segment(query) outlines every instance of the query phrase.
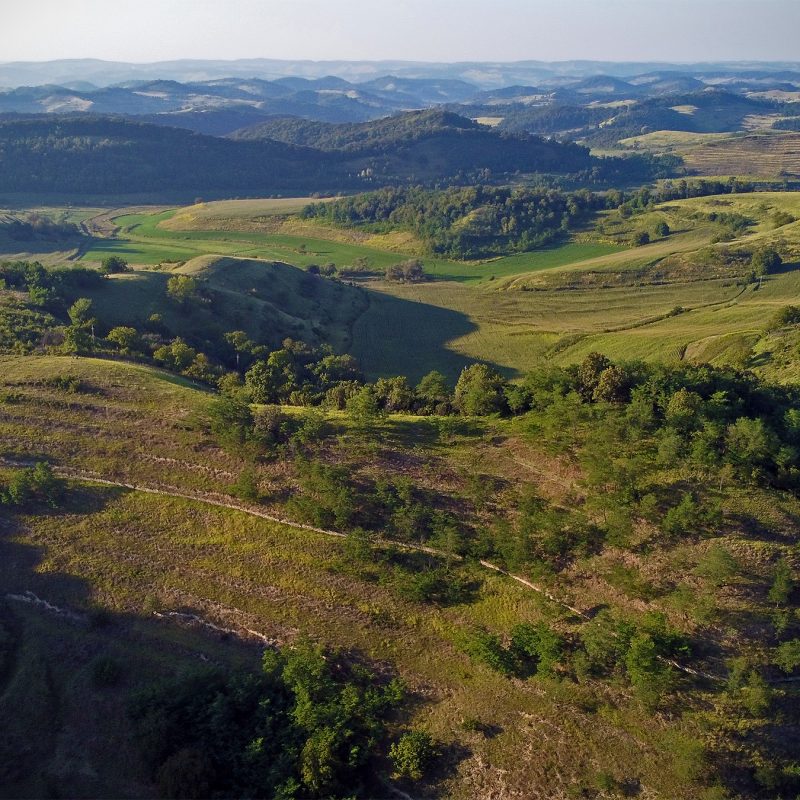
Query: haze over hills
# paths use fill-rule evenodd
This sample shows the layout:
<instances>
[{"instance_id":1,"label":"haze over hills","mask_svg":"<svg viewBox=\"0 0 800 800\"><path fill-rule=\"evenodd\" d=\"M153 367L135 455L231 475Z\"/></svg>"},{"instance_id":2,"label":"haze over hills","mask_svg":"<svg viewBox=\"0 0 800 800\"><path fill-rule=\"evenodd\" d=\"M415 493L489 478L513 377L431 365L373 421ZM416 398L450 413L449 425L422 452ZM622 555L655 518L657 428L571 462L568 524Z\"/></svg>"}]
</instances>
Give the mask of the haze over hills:
<instances>
[{"instance_id":1,"label":"haze over hills","mask_svg":"<svg viewBox=\"0 0 800 800\"><path fill-rule=\"evenodd\" d=\"M142 63L109 62L96 59L65 59L43 62L0 62L0 86L12 87L25 85L62 84L66 82L88 82L100 87L131 80L167 79L186 82L211 80L228 77L260 78L271 80L287 76L318 78L333 75L351 81L366 81L386 75L414 78L430 77L460 79L485 88L516 84L534 83L566 77L579 78L594 75L634 76L655 71L701 73L723 77L744 70L770 72L800 70L800 62L767 62L747 61L676 64L659 62L567 61L472 62L450 63L401 61L329 61L258 59L224 60L183 60Z\"/></svg>"},{"instance_id":2,"label":"haze over hills","mask_svg":"<svg viewBox=\"0 0 800 800\"><path fill-rule=\"evenodd\" d=\"M791 64L714 64L702 65L612 64L593 62L494 64L422 64L383 62L181 62L147 65L121 65L79 61L0 66L0 110L0 114L91 114L131 116L143 121L222 136L276 117L294 117L331 123L360 123L411 110L443 106L461 115L488 121L507 129L577 139L590 138L603 128L599 141L604 144L654 130L733 132L754 127L781 126L800 112L800 66Z\"/></svg>"}]
</instances>

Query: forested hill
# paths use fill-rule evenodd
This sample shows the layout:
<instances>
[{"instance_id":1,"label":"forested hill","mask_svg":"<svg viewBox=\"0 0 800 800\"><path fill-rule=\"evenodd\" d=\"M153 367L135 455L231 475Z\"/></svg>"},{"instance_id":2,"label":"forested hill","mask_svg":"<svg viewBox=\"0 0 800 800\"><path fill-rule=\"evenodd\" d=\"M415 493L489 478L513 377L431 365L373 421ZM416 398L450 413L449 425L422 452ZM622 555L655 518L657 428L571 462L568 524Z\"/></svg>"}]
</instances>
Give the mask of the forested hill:
<instances>
[{"instance_id":1,"label":"forested hill","mask_svg":"<svg viewBox=\"0 0 800 800\"><path fill-rule=\"evenodd\" d=\"M584 190L570 193L545 189L511 189L504 187L473 186L428 192L417 187L406 189L389 188L328 202L309 205L301 214L306 218L316 218L333 225L378 231L397 230L411 231L424 243L429 253L460 259L480 258L517 251L524 252L550 243L562 236L574 225L605 205L604 197Z\"/></svg>"},{"instance_id":2,"label":"forested hill","mask_svg":"<svg viewBox=\"0 0 800 800\"><path fill-rule=\"evenodd\" d=\"M436 178L437 174L445 171L451 174L468 173L488 169L494 173L539 172L573 173L589 169L594 161L586 148L573 144L565 144L522 133L501 133L457 114L435 109L402 114L371 122L351 124L328 124L296 118L277 119L244 129L233 136L238 140L271 139L294 145L300 145L377 160L365 166L374 170L382 170L389 174L413 176L423 180Z\"/></svg>"},{"instance_id":3,"label":"forested hill","mask_svg":"<svg viewBox=\"0 0 800 800\"><path fill-rule=\"evenodd\" d=\"M299 120L272 122L258 137L255 130L236 139L215 137L113 117L68 115L0 118L0 192L47 192L86 195L183 192L207 195L321 193L406 185L510 183L522 175L545 174L580 178L584 182L604 179L647 180L649 165L636 157L618 160L593 158L585 147L521 133L498 132L451 113L436 111L404 114L368 124L329 125Z\"/></svg>"},{"instance_id":4,"label":"forested hill","mask_svg":"<svg viewBox=\"0 0 800 800\"><path fill-rule=\"evenodd\" d=\"M491 133L491 129L458 114L437 109L413 111L369 122L336 124L289 116L275 118L250 126L231 134L231 138L247 140L258 139L271 139L291 144L313 147L324 150L337 150L358 151L382 148L399 142L421 139L436 133L463 131L481 131Z\"/></svg>"},{"instance_id":5,"label":"forested hill","mask_svg":"<svg viewBox=\"0 0 800 800\"><path fill-rule=\"evenodd\" d=\"M67 192L79 194L111 194L167 191L274 192L296 189L312 190L338 187L337 182L325 183L333 165L330 155L273 141L239 142L196 134L185 130L149 125L117 118L65 116L0 120L0 192Z\"/></svg>"}]
</instances>

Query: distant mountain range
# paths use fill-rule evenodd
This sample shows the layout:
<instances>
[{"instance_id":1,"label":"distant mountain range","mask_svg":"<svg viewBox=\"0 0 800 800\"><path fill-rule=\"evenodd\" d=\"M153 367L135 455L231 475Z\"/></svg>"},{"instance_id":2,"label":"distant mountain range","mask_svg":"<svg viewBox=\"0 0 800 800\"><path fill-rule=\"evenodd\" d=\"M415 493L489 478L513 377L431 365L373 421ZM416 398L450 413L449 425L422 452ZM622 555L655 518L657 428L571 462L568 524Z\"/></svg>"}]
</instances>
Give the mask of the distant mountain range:
<instances>
[{"instance_id":1,"label":"distant mountain range","mask_svg":"<svg viewBox=\"0 0 800 800\"><path fill-rule=\"evenodd\" d=\"M609 73L580 74L580 64L558 65L561 71L534 64L503 65L503 78L536 77L536 82L513 82L486 88L488 72L478 73L468 65L384 65L397 70L375 77L362 74L358 81L331 74L315 77L297 74L268 79L257 75L217 77L179 81L167 74L192 72L185 61L162 65L110 65L102 77L103 86L88 82L79 76L100 77L87 67L104 62L54 62L38 65L0 65L0 81L25 74L32 79L60 76L60 82L37 83L0 90L0 114L48 114L81 113L128 116L156 124L185 128L220 137L274 118L294 117L332 123L366 122L405 111L444 106L461 115L476 118L487 117L509 129L556 135L607 123L620 109L642 104L648 117L659 104L667 109L680 103L701 107L708 104L702 97L724 97L741 108L750 103L753 113L772 113L786 105L790 117L800 98L800 70L749 66L736 69L723 65L708 65L694 71L676 65L620 77ZM264 66L285 62L222 62L232 70L266 71ZM157 78L130 77L112 84L106 82L125 73L128 66L135 75L158 67L166 71ZM659 119L672 116L677 130L716 130L720 127L688 127L674 112ZM583 72L614 65L585 63ZM321 70L321 65L299 64L298 69ZM557 108L560 121L540 109ZM345 73L357 71L354 65L339 64ZM212 74L213 68L195 69L195 73ZM721 118L727 126L732 114L723 112ZM632 65L616 65L618 71L628 71Z\"/></svg>"},{"instance_id":2,"label":"distant mountain range","mask_svg":"<svg viewBox=\"0 0 800 800\"><path fill-rule=\"evenodd\" d=\"M773 74L780 71L800 72L800 62L724 62L681 64L657 62L619 62L585 61L544 62L540 61L438 63L398 61L329 61L254 59L228 60L182 60L146 63L111 62L94 59L72 59L41 62L0 62L0 87L13 87L54 84L80 89L109 86L130 81L172 80L186 83L203 82L229 77L274 80L284 77L322 78L331 75L356 83L368 81L388 75L412 79L453 79L467 82L479 88L495 88L513 85L550 85L552 81L603 75L630 78L654 72L676 72L689 75L726 76L747 71Z\"/></svg>"}]
</instances>

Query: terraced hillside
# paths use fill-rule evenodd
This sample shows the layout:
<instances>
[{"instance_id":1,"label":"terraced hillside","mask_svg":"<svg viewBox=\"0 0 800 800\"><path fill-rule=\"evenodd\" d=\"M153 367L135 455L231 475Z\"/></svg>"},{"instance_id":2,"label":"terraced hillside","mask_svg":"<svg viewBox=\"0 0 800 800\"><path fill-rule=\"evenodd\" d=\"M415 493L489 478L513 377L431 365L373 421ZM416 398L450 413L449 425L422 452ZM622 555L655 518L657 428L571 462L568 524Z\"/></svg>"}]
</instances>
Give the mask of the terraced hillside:
<instances>
[{"instance_id":1,"label":"terraced hillside","mask_svg":"<svg viewBox=\"0 0 800 800\"><path fill-rule=\"evenodd\" d=\"M685 673L679 693L685 714L652 714L622 684L585 677L576 680L561 670L525 679L508 677L479 657L481 636L496 634L502 642L516 623L545 624L565 637L579 636L600 604L640 621L657 610L693 642L692 668L724 675L725 657L753 653L770 612L757 589L784 548L796 500L759 489L725 489L725 525L710 537L667 539L644 555L610 546L522 583L455 554L418 554L374 540L378 562L361 561L355 541L293 525L287 498L302 490L302 473L281 450L256 464L261 503L231 497L236 477L249 467L244 454L221 449L204 420L211 397L166 374L136 366L86 359L29 357L3 360L0 449L4 465L45 458L69 481L63 509L16 515L4 522L0 579L17 654L3 681L0 705L19 709L39 687L48 687L38 706L0 747L13 749L13 736L36 737L37 745L5 785L14 796L56 783L78 793L148 796L148 779L122 723L108 741L123 757L109 760L102 739L108 717L124 720L124 700L131 690L204 652L229 663L251 664L253 648L224 641L293 643L302 634L359 654L400 675L416 700L399 725L424 727L441 743L442 755L428 781L409 787L418 796L566 797L601 786L634 786L651 797L720 798L716 774L736 787L756 746L731 729L734 700L714 682ZM485 418L443 435L425 418L390 417L367 437L346 415L330 413L322 437L303 446L307 457L345 466L354 481L407 479L443 510L455 503L469 526L503 513L526 485L555 505L589 501L582 488L588 466L579 452L592 440L590 417L575 422L577 452L559 445L555 417L531 415L516 422ZM444 569L463 593L448 600L422 601L406 588L414 571ZM92 664L106 655L126 665L116 685L100 690L91 683ZM705 571L715 547L735 553L736 569L719 590L717 574ZM750 614L752 642L729 627L730 619ZM678 602L688 592L713 602L714 612ZM755 731L763 727L756 705L748 718ZM46 650L64 653L56 662L42 660ZM477 489L488 482L496 488L493 497ZM75 749L90 736L92 747Z\"/></svg>"},{"instance_id":2,"label":"terraced hillside","mask_svg":"<svg viewBox=\"0 0 800 800\"><path fill-rule=\"evenodd\" d=\"M800 137L792 133L760 130L749 134L687 133L676 131L659 131L623 140L619 144L638 151L675 154L681 157L690 174L717 176L733 175L767 179L800 177Z\"/></svg>"}]
</instances>

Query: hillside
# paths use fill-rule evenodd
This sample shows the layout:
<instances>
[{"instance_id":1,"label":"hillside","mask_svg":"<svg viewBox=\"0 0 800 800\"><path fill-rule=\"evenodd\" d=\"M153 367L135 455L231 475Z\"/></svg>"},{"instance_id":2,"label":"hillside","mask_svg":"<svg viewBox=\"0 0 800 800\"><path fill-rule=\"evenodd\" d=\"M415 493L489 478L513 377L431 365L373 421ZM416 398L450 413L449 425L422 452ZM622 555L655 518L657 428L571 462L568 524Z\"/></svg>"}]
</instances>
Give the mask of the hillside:
<instances>
[{"instance_id":1,"label":"hillside","mask_svg":"<svg viewBox=\"0 0 800 800\"><path fill-rule=\"evenodd\" d=\"M141 327L152 314L158 314L171 335L178 335L206 350L207 343L228 330L245 330L254 341L275 346L288 337L316 344L327 342L339 350L346 350L349 345L351 325L367 304L361 293L343 284L324 281L285 264L243 259L208 256L193 259L167 273L144 271L112 277L97 291L87 291L86 296L93 300L97 313L108 327L129 324ZM186 310L178 308L165 292L168 279L176 275L186 275L197 281L203 297Z\"/></svg>"},{"instance_id":2,"label":"hillside","mask_svg":"<svg viewBox=\"0 0 800 800\"><path fill-rule=\"evenodd\" d=\"M747 98L727 91L705 89L701 92L671 95L665 98L653 99L621 109L602 124L601 129L585 138L597 144L606 143L656 130L671 130L701 133L721 132L742 130L748 118L776 114L783 104L767 100Z\"/></svg>"},{"instance_id":3,"label":"hillside","mask_svg":"<svg viewBox=\"0 0 800 800\"><path fill-rule=\"evenodd\" d=\"M372 182L378 185L402 179L428 181L439 175L474 174L489 171L496 176L513 173L573 173L588 169L595 163L583 147L562 144L527 135L501 135L487 127L455 114L434 110L402 114L382 120L354 125L330 125L295 118L271 121L238 132L233 135L236 140L270 139L344 154L358 166L374 175Z\"/></svg>"},{"instance_id":4,"label":"hillside","mask_svg":"<svg viewBox=\"0 0 800 800\"><path fill-rule=\"evenodd\" d=\"M60 791L92 797L170 795L166 777L183 775L195 797L209 781L229 795L233 774L269 787L289 774L297 797L641 797L767 800L799 790L793 765L799 665L794 520L797 517L799 207L796 193L756 191L741 181L668 182L580 207L594 196L522 189L393 190L324 202L306 210L303 198L197 203L183 208L49 209L68 234L73 219L93 232L91 248L46 269L31 263L0 266L0 705L12 722L0 742L8 797ZM212 728L195 729L211 708L256 708L264 650L284 666L288 708L306 708L336 745L319 753L332 772L309 771L305 745L276 762L264 744L253 757L249 713L212 715ZM475 263L422 255L426 280L392 280L387 268L411 255L400 246L453 230L484 235L493 230L499 253L511 250L512 220L531 231L557 231L561 239ZM341 704L314 693L306 705L290 706L302 669L348 681ZM354 708L379 715L354 727L360 761L345 790L349 726L332 724ZM96 272L101 256L123 255L137 268L102 277ZM401 769L399 742L422 746L419 770ZM756 255L772 248L784 258L755 275ZM143 748L141 707L143 691L152 714ZM191 715L167 735L157 721ZM188 666L211 666L206 677L184 678ZM359 694L359 679L393 700ZM242 762L284 767L242 772ZM72 243L31 239L31 249Z\"/></svg>"},{"instance_id":5,"label":"hillside","mask_svg":"<svg viewBox=\"0 0 800 800\"><path fill-rule=\"evenodd\" d=\"M779 93L754 91L752 86L737 86L727 83L682 92L678 79L650 80L653 76L644 76L629 92L601 98L583 98L571 90L525 96L525 88L507 98L489 97L485 104L469 106L471 116L492 118L499 130L534 133L584 143L598 152L619 153L619 143L640 152L681 157L689 174L734 174L761 176L775 175L775 170L757 172L744 158L736 159L736 144L732 138L722 140L714 147L729 154L729 171L725 173L709 159L709 171L680 144L693 138L720 134L739 135L752 132L760 135L759 145L768 149L781 148L782 140L777 135L773 143L766 138L773 130L792 129L798 110L798 105ZM648 146L657 142L668 143L669 136L678 147ZM677 161L672 166L673 171L681 171L681 162ZM757 146L750 151L757 159L760 150ZM664 86L665 92L656 91L657 86Z\"/></svg>"},{"instance_id":6,"label":"hillside","mask_svg":"<svg viewBox=\"0 0 800 800\"><path fill-rule=\"evenodd\" d=\"M14 793L37 792L48 779L79 793L148 795L155 790L124 710L132 694L201 655L253 670L258 645L289 647L305 635L402 679L412 700L387 734L425 729L437 740L440 754L421 780L400 783L416 796L474 797L477 792L545 798L559 792L634 785L654 797L717 798L724 787L737 797L768 797L772 786L794 787L790 743L797 734L793 691L783 681L776 646L795 637L794 600L774 589L781 569L794 568L789 531L797 505L768 453L752 453L730 432L718 458L680 449L703 420L714 414L743 435L754 418L783 438L794 436L779 421L792 395L720 372L680 370L639 373L637 403L550 392L551 379L588 387L598 374L532 373L514 418L478 415L442 428L436 418L400 415L372 419L326 410L283 409L281 440L249 440L265 457L254 461L212 417L213 398L158 370L85 358L29 357L4 360L0 428L7 481L19 459L46 459L66 481L58 506L43 513L34 503L13 512L4 525L2 584L10 664L0 687L3 708L22 708L34 692L40 698L0 744L10 756L19 737L36 742L4 784ZM109 759L98 735L116 717L112 742L123 758ZM699 397L694 420L678 414L683 393ZM255 474L256 494L237 500L242 474ZM490 568L498 563L525 577L519 582ZM413 551L420 539L442 555ZM106 684L98 660L117 670ZM60 412L45 419L36 411L45 405ZM756 458L764 471L744 478ZM648 419L641 415L652 390L654 398ZM723 387L732 406L715 401ZM46 651L64 653L58 660L41 658ZM752 736L739 733L743 718Z\"/></svg>"},{"instance_id":7,"label":"hillside","mask_svg":"<svg viewBox=\"0 0 800 800\"><path fill-rule=\"evenodd\" d=\"M61 339L70 322L68 311L76 299L91 303L92 336L104 336L113 328L132 329L136 343L124 346L124 351L151 352L179 341L188 359L181 369L187 369L199 350L201 355L196 376L206 380L222 363L238 364L238 357L225 336L234 331L252 346L278 347L287 338L315 347L325 345L343 353L351 346L353 324L369 303L363 291L340 282L328 281L283 263L215 256L201 256L168 270L135 270L100 278L96 271L77 268L44 269L31 261L0 266L4 287L0 292L0 348L6 351L39 349L50 339Z\"/></svg>"},{"instance_id":8,"label":"hillside","mask_svg":"<svg viewBox=\"0 0 800 800\"><path fill-rule=\"evenodd\" d=\"M771 321L781 308L796 305L800 256L799 212L796 193L757 193L671 201L626 217L601 212L594 235L620 246L617 251L598 255L582 253L576 244L497 259L481 267L481 284L437 282L415 286L375 283L372 287L386 297L359 319L355 331L355 352L370 374L391 370L394 363L410 370L416 353L426 352L426 340L438 348L445 339L454 371L473 359L487 360L518 376L533 361L575 364L592 351L600 351L612 358L669 362L686 358L743 366L782 381L796 381L798 374L794 350L800 340L795 326L770 331ZM785 262L774 274L753 278L752 253L774 246ZM651 243L631 246L633 236L647 231ZM667 224L668 236L653 234L659 223ZM376 349L375 342L401 342ZM433 365L430 361L419 365L420 374ZM729 225L744 225L735 233Z\"/></svg>"},{"instance_id":9,"label":"hillside","mask_svg":"<svg viewBox=\"0 0 800 800\"><path fill-rule=\"evenodd\" d=\"M289 311L292 318L274 328L277 336L292 335L293 325L307 337L315 326L355 355L369 376L406 374L416 379L437 368L454 380L464 366L477 359L492 362L508 375L520 375L539 359L570 365L595 349L615 358L667 362L678 358L748 366L763 376L783 382L797 377L792 348L798 334L791 325L783 332L766 330L779 309L797 304L797 265L800 255L797 195L790 192L752 192L746 182L691 181L662 184L665 198L734 189L738 192L656 202L651 190L617 197L626 201L618 208L581 211L565 232L560 217L572 202L569 195L518 193L506 210L516 209L514 219L526 220L530 204L551 203L562 212L538 232L553 239L530 250L465 262L430 253L430 243L445 242L507 250L515 244L504 224L505 190L488 187L444 192L380 193L331 202L303 220L297 213L304 200L229 201L194 205L170 212L108 213L117 229L79 252L79 264L95 265L112 253L141 266L134 274L112 277L99 289L73 290L72 299L87 291L101 305L108 291L110 318L120 325L127 311L136 328L153 312L167 313L182 337L197 332L164 296L165 283L180 262L206 264L209 251L271 272L275 261L326 270L329 278L307 276L316 284L322 304L298 294L300 284L288 284L285 298L276 302L267 282L244 287L245 293L221 302L228 331L246 327L252 338L260 335L254 316L235 317L236 307L261 308L270 320L272 306ZM384 279L389 266L420 257L428 280L419 284ZM752 254L772 246L785 262L775 273L753 278ZM38 242L31 257L58 263L57 243ZM123 292L136 285L136 304L126 305ZM218 323L203 315L203 329L220 331ZM346 291L341 302L328 292ZM457 224L448 228L449 207ZM651 241L633 245L643 233ZM300 279L305 273L281 268ZM354 281L364 294L352 295Z\"/></svg>"},{"instance_id":10,"label":"hillside","mask_svg":"<svg viewBox=\"0 0 800 800\"><path fill-rule=\"evenodd\" d=\"M325 150L337 150L378 152L401 141L407 142L427 138L432 134L450 131L486 131L480 124L456 114L438 110L431 110L408 113L360 124L332 124L307 120L297 117L276 118L235 132L230 138L248 140L268 139Z\"/></svg>"},{"instance_id":11,"label":"hillside","mask_svg":"<svg viewBox=\"0 0 800 800\"><path fill-rule=\"evenodd\" d=\"M150 193L230 195L239 192L260 195L280 193L322 192L395 183L448 181L462 183L480 174L498 181L511 172L572 174L602 165L583 148L520 135L502 135L458 117L432 115L421 132L415 134L417 115L396 117L372 127L349 129L334 137L326 128L319 142L311 133L304 137L316 147L303 147L267 138L222 139L181 130L104 117L35 117L0 121L0 191L8 193L37 192L85 195ZM374 142L364 149L350 147L351 139L374 132ZM341 148L322 151L333 142ZM316 132L318 123L309 123Z\"/></svg>"},{"instance_id":12,"label":"hillside","mask_svg":"<svg viewBox=\"0 0 800 800\"><path fill-rule=\"evenodd\" d=\"M293 186L301 187L341 185L345 179L327 176L332 166L330 158L316 151L298 148L276 142L237 142L113 118L75 116L60 118L37 117L0 122L0 191L71 193L76 195L175 192L281 191Z\"/></svg>"}]
</instances>

